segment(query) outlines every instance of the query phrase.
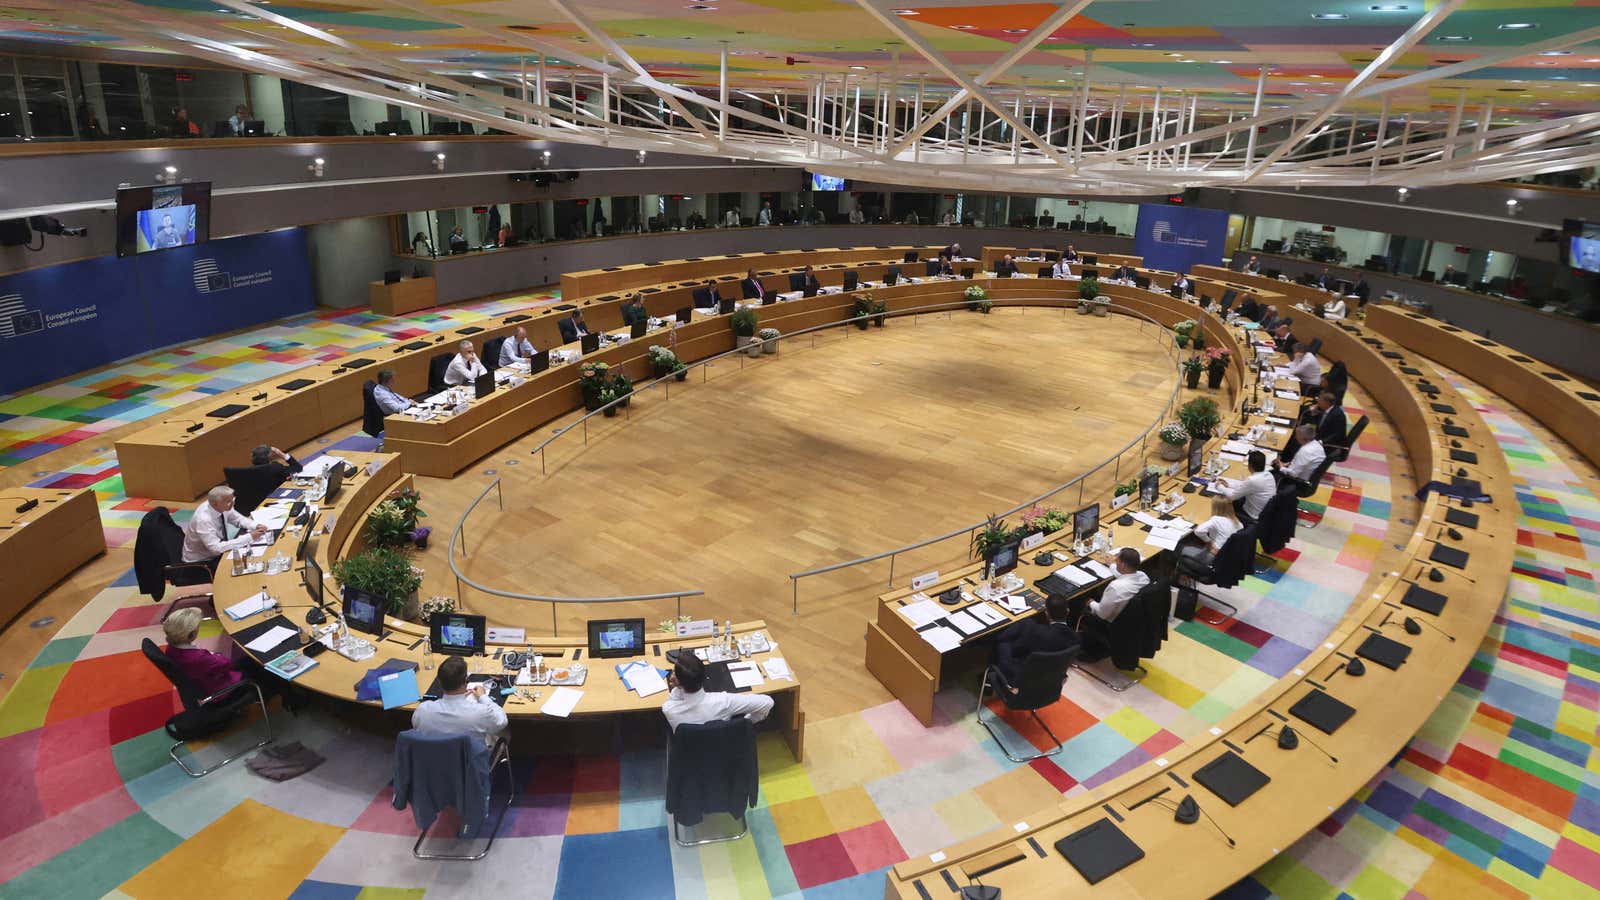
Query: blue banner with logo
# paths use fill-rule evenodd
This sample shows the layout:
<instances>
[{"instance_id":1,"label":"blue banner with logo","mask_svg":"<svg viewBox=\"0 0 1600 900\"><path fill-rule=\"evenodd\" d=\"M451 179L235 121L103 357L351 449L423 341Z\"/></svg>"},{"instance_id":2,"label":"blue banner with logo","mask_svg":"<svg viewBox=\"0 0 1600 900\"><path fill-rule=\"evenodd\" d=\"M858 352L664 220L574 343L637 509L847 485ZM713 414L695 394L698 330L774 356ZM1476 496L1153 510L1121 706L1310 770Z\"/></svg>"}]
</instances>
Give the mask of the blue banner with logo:
<instances>
[{"instance_id":1,"label":"blue banner with logo","mask_svg":"<svg viewBox=\"0 0 1600 900\"><path fill-rule=\"evenodd\" d=\"M1223 210L1156 204L1140 204L1135 236L1135 253L1141 256L1145 267L1167 271L1187 273L1193 265L1221 265L1227 230L1228 213Z\"/></svg>"},{"instance_id":2,"label":"blue banner with logo","mask_svg":"<svg viewBox=\"0 0 1600 900\"><path fill-rule=\"evenodd\" d=\"M239 237L124 258L104 257L0 276L0 345L7 361L0 373L0 394L7 394L160 348L310 311L314 306L314 294L304 232L299 228Z\"/></svg>"}]
</instances>

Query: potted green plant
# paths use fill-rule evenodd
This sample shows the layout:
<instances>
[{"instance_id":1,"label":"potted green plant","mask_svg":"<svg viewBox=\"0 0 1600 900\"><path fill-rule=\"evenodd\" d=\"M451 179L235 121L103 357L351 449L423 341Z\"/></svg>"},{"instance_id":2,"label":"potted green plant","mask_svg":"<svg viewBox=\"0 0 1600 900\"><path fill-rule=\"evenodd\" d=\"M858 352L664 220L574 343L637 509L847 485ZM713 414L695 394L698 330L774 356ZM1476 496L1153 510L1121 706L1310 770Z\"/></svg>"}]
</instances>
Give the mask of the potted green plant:
<instances>
[{"instance_id":1,"label":"potted green plant","mask_svg":"<svg viewBox=\"0 0 1600 900\"><path fill-rule=\"evenodd\" d=\"M1200 375L1205 366L1197 353L1186 358L1180 363L1185 379L1185 383L1189 389L1198 389Z\"/></svg>"},{"instance_id":2,"label":"potted green plant","mask_svg":"<svg viewBox=\"0 0 1600 900\"><path fill-rule=\"evenodd\" d=\"M600 399L610 382L609 365L603 362L582 363L579 373L579 384L585 409L591 412L601 407L604 401Z\"/></svg>"},{"instance_id":3,"label":"potted green plant","mask_svg":"<svg viewBox=\"0 0 1600 900\"><path fill-rule=\"evenodd\" d=\"M967 308L972 311L978 311L988 314L993 306L985 287L975 284L966 288L963 295L968 304Z\"/></svg>"},{"instance_id":4,"label":"potted green plant","mask_svg":"<svg viewBox=\"0 0 1600 900\"><path fill-rule=\"evenodd\" d=\"M684 381L687 375L687 367L677 356L673 350L655 344L648 348L648 353L654 374L659 378L671 374L675 376L677 381Z\"/></svg>"},{"instance_id":5,"label":"potted green plant","mask_svg":"<svg viewBox=\"0 0 1600 900\"><path fill-rule=\"evenodd\" d=\"M1098 299L1100 295L1100 290L1097 277L1085 277L1079 281L1079 295L1080 299L1078 310L1080 314L1091 314L1099 316L1107 316L1110 303Z\"/></svg>"},{"instance_id":6,"label":"potted green plant","mask_svg":"<svg viewBox=\"0 0 1600 900\"><path fill-rule=\"evenodd\" d=\"M1136 493L1138 489L1138 479L1136 478L1123 483L1116 485L1114 489L1114 498L1119 498L1125 495Z\"/></svg>"},{"instance_id":7,"label":"potted green plant","mask_svg":"<svg viewBox=\"0 0 1600 900\"><path fill-rule=\"evenodd\" d=\"M861 330L869 329L870 300L864 296L858 296L854 298L849 316L850 321Z\"/></svg>"},{"instance_id":8,"label":"potted green plant","mask_svg":"<svg viewBox=\"0 0 1600 900\"><path fill-rule=\"evenodd\" d=\"M1193 440L1208 440L1221 420L1220 412L1215 401L1207 397L1197 397L1183 404L1178 410L1178 420Z\"/></svg>"},{"instance_id":9,"label":"potted green plant","mask_svg":"<svg viewBox=\"0 0 1600 900\"><path fill-rule=\"evenodd\" d=\"M1220 388L1231 358L1231 351L1218 347L1209 347L1204 352L1204 357L1207 374L1208 387L1214 390Z\"/></svg>"},{"instance_id":10,"label":"potted green plant","mask_svg":"<svg viewBox=\"0 0 1600 900\"><path fill-rule=\"evenodd\" d=\"M769 355L776 355L779 351L779 340L782 332L775 328L767 327L759 330L757 335L761 342L763 353Z\"/></svg>"},{"instance_id":11,"label":"potted green plant","mask_svg":"<svg viewBox=\"0 0 1600 900\"><path fill-rule=\"evenodd\" d=\"M1193 319L1178 322L1172 326L1176 345L1180 348L1186 348L1197 324Z\"/></svg>"},{"instance_id":12,"label":"potted green plant","mask_svg":"<svg viewBox=\"0 0 1600 900\"><path fill-rule=\"evenodd\" d=\"M420 509L420 492L413 489L405 489L376 505L365 522L364 536L368 546L394 548L402 548L413 544L424 549L431 529L418 526L418 520L427 514Z\"/></svg>"},{"instance_id":13,"label":"potted green plant","mask_svg":"<svg viewBox=\"0 0 1600 900\"><path fill-rule=\"evenodd\" d=\"M759 340L756 335L758 329L759 317L755 310L751 308L744 308L734 311L729 318L731 327L736 339L736 346L743 349L752 357L760 355L761 351Z\"/></svg>"},{"instance_id":14,"label":"potted green plant","mask_svg":"<svg viewBox=\"0 0 1600 900\"><path fill-rule=\"evenodd\" d=\"M1198 352L1203 350L1207 347L1208 343L1202 328L1197 327L1191 336L1191 346L1194 351Z\"/></svg>"},{"instance_id":15,"label":"potted green plant","mask_svg":"<svg viewBox=\"0 0 1600 900\"><path fill-rule=\"evenodd\" d=\"M619 371L611 378L610 387L614 396L622 401L616 405L620 408L628 406L631 401L631 395L633 391L633 383L627 375Z\"/></svg>"},{"instance_id":16,"label":"potted green plant","mask_svg":"<svg viewBox=\"0 0 1600 900\"><path fill-rule=\"evenodd\" d=\"M1049 534L1065 529L1070 524L1070 515L1058 507L1050 506L1034 506L1023 513L1020 534L1025 537L1035 534Z\"/></svg>"},{"instance_id":17,"label":"potted green plant","mask_svg":"<svg viewBox=\"0 0 1600 900\"><path fill-rule=\"evenodd\" d=\"M887 317L888 305L886 301L880 300L873 298L869 295L870 307L872 315L872 320L874 325L881 328L885 326Z\"/></svg>"},{"instance_id":18,"label":"potted green plant","mask_svg":"<svg viewBox=\"0 0 1600 900\"><path fill-rule=\"evenodd\" d=\"M402 550L385 547L368 547L334 563L333 574L341 586L353 588L384 600L386 613L403 619L417 620L420 610L418 595L424 573L412 565L408 556Z\"/></svg>"},{"instance_id":19,"label":"potted green plant","mask_svg":"<svg viewBox=\"0 0 1600 900\"><path fill-rule=\"evenodd\" d=\"M455 598L440 595L432 597L420 603L419 613L423 621L427 621L431 615L454 612L456 608Z\"/></svg>"},{"instance_id":20,"label":"potted green plant","mask_svg":"<svg viewBox=\"0 0 1600 900\"><path fill-rule=\"evenodd\" d=\"M1013 538L1013 534L1004 519L999 519L990 514L985 525L974 532L971 547L972 556L987 561L991 559L994 553Z\"/></svg>"},{"instance_id":21,"label":"potted green plant","mask_svg":"<svg viewBox=\"0 0 1600 900\"><path fill-rule=\"evenodd\" d=\"M1177 423L1169 423L1158 430L1161 458L1170 461L1176 461L1184 458L1185 448L1189 441L1189 435L1182 425Z\"/></svg>"}]
</instances>

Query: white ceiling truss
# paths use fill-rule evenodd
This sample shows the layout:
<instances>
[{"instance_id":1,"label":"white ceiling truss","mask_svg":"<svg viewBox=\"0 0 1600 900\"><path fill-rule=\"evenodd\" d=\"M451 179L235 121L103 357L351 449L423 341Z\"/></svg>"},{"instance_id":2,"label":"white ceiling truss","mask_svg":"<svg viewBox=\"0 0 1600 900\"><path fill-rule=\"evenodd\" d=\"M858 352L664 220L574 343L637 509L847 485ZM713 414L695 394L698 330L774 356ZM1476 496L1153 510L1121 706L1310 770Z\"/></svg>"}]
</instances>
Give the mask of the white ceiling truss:
<instances>
[{"instance_id":1,"label":"white ceiling truss","mask_svg":"<svg viewBox=\"0 0 1600 900\"><path fill-rule=\"evenodd\" d=\"M1091 0L1065 2L1004 55L980 69L951 62L882 0L853 0L902 47L890 72L816 75L798 90L732 83L724 50L717 90L684 87L655 77L574 0L546 0L586 38L590 52L418 0L385 0L388 4L527 51L521 74L451 76L281 14L254 0L212 0L242 22L253 16L276 30L172 16L160 8L122 0L73 0L56 10L57 21L112 34L184 55L407 107L534 139L770 162L871 182L942 189L1043 193L1149 194L1199 187L1427 186L1508 178L1600 163L1600 112L1496 124L1492 101L1455 106L1391 118L1387 99L1532 52L1557 51L1600 39L1600 26L1553 36L1536 44L1384 79L1384 71L1466 1L1440 0L1339 91L1264 108L1264 68L1251 111L1202 111L1199 95L1179 88L1131 93L1127 84L1097 83L1091 50L1065 91L991 86L1061 25L1091 5ZM1352 107L1358 101L1382 101L1384 113Z\"/></svg>"}]
</instances>

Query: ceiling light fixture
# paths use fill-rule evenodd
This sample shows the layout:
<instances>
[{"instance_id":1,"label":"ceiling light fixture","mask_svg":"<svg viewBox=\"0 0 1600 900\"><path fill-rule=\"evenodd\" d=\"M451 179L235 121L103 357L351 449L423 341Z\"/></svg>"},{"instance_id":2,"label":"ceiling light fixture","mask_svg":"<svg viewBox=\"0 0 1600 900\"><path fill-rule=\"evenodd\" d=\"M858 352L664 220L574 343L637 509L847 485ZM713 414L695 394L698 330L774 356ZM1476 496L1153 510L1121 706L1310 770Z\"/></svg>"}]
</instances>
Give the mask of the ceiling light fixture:
<instances>
[{"instance_id":1,"label":"ceiling light fixture","mask_svg":"<svg viewBox=\"0 0 1600 900\"><path fill-rule=\"evenodd\" d=\"M1404 204L1407 202L1410 191L1409 188L1403 187L1397 188L1397 202Z\"/></svg>"},{"instance_id":2,"label":"ceiling light fixture","mask_svg":"<svg viewBox=\"0 0 1600 900\"><path fill-rule=\"evenodd\" d=\"M1498 30L1528 30L1538 28L1538 23L1518 22L1511 23L1504 23L1498 26Z\"/></svg>"},{"instance_id":3,"label":"ceiling light fixture","mask_svg":"<svg viewBox=\"0 0 1600 900\"><path fill-rule=\"evenodd\" d=\"M1547 50L1539 53L1540 56L1551 57L1567 56L1572 54L1572 51L1568 50Z\"/></svg>"},{"instance_id":4,"label":"ceiling light fixture","mask_svg":"<svg viewBox=\"0 0 1600 900\"><path fill-rule=\"evenodd\" d=\"M902 16L915 16L920 14L917 10L904 8L891 9L891 13Z\"/></svg>"},{"instance_id":5,"label":"ceiling light fixture","mask_svg":"<svg viewBox=\"0 0 1600 900\"><path fill-rule=\"evenodd\" d=\"M321 156L308 163L307 170L315 177L321 178L324 173L325 160Z\"/></svg>"},{"instance_id":6,"label":"ceiling light fixture","mask_svg":"<svg viewBox=\"0 0 1600 900\"><path fill-rule=\"evenodd\" d=\"M851 65L849 68L853 70L865 70L867 67L863 65Z\"/></svg>"},{"instance_id":7,"label":"ceiling light fixture","mask_svg":"<svg viewBox=\"0 0 1600 900\"><path fill-rule=\"evenodd\" d=\"M1349 18L1348 14L1338 13L1313 13L1312 18L1316 20L1344 20Z\"/></svg>"},{"instance_id":8,"label":"ceiling light fixture","mask_svg":"<svg viewBox=\"0 0 1600 900\"><path fill-rule=\"evenodd\" d=\"M1370 9L1375 12L1393 12L1406 11L1409 7L1404 4L1378 4L1370 6Z\"/></svg>"},{"instance_id":9,"label":"ceiling light fixture","mask_svg":"<svg viewBox=\"0 0 1600 900\"><path fill-rule=\"evenodd\" d=\"M1470 42L1473 37L1462 35L1445 35L1437 38L1437 42L1459 43Z\"/></svg>"},{"instance_id":10,"label":"ceiling light fixture","mask_svg":"<svg viewBox=\"0 0 1600 900\"><path fill-rule=\"evenodd\" d=\"M159 183L176 183L178 170L176 166L168 165L164 167L163 172L159 173L155 176L155 180Z\"/></svg>"},{"instance_id":11,"label":"ceiling light fixture","mask_svg":"<svg viewBox=\"0 0 1600 900\"><path fill-rule=\"evenodd\" d=\"M977 26L969 25L951 25L950 28L957 30L975 30Z\"/></svg>"},{"instance_id":12,"label":"ceiling light fixture","mask_svg":"<svg viewBox=\"0 0 1600 900\"><path fill-rule=\"evenodd\" d=\"M432 163L433 168L438 172L442 172L445 170L446 154L441 152L435 154Z\"/></svg>"},{"instance_id":13,"label":"ceiling light fixture","mask_svg":"<svg viewBox=\"0 0 1600 900\"><path fill-rule=\"evenodd\" d=\"M1009 34L1024 34L1028 32L1028 29L1018 28L1007 28L1002 30L1003 32Z\"/></svg>"}]
</instances>

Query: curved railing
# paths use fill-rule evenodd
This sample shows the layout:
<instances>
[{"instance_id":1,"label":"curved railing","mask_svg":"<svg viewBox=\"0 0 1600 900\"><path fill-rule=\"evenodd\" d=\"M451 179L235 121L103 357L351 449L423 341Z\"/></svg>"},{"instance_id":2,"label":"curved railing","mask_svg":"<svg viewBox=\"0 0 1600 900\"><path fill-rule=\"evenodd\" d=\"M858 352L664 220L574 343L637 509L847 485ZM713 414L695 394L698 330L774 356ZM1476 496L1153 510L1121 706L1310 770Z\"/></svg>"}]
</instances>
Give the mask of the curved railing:
<instances>
[{"instance_id":1,"label":"curved railing","mask_svg":"<svg viewBox=\"0 0 1600 900\"><path fill-rule=\"evenodd\" d=\"M503 495L500 491L500 478L496 478L467 506L454 526L448 546L447 559L456 581L459 602L462 584L489 595L510 599L551 603L553 633L559 603L612 603L663 600L674 600L680 613L682 598L705 595L705 590L697 588L633 595L591 596L550 596L509 591L483 584L464 574L455 555L458 543L466 557L465 523L493 488L503 511ZM577 431L587 444L587 421L613 407L627 408L629 402L641 393L658 388L670 399L670 385L676 381L676 374L668 374L636 387L632 394L591 411L528 451L540 456L542 472L548 446ZM1157 421L1137 439L1091 471L1008 511L1006 515L1068 488L1114 462L1120 467L1120 455L1143 441L1167 419L1180 393L1177 385ZM972 530L968 526L945 535L883 553L789 576L796 581L805 576L845 568L928 545ZM889 311L883 314L892 318L965 309L969 304L965 298ZM1140 320L1141 330L1149 323L1160 329L1161 344L1172 355L1175 366L1178 355L1164 325L1140 311L1107 301L1108 308ZM1035 297L1002 297L1000 302L1058 307L1064 312L1081 302L1074 299ZM779 340L789 340L855 324L853 317L784 334ZM701 369L703 377L711 365L730 356L746 357L746 348L735 348L688 364L686 370Z\"/></svg>"}]
</instances>

